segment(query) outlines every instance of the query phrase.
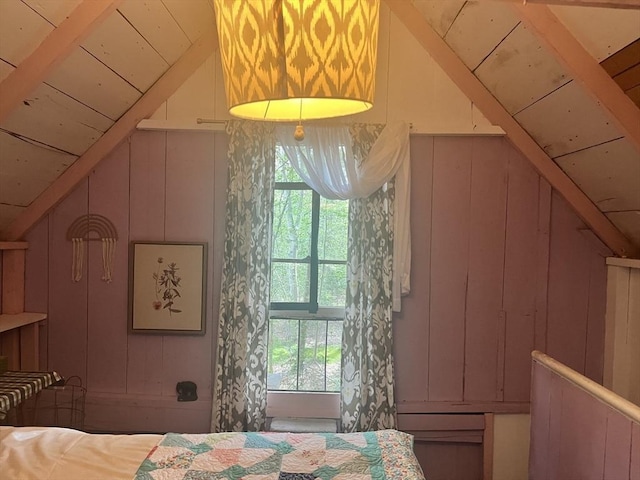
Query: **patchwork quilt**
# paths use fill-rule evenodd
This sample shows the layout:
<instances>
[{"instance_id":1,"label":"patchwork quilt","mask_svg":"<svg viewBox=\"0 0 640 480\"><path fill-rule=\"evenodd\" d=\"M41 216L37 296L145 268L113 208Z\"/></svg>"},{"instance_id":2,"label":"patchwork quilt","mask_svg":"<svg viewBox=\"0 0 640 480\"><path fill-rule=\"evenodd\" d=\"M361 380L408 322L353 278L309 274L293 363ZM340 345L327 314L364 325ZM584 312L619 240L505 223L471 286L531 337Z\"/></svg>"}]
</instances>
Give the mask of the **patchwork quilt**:
<instances>
[{"instance_id":1,"label":"patchwork quilt","mask_svg":"<svg viewBox=\"0 0 640 480\"><path fill-rule=\"evenodd\" d=\"M150 452L136 473L135 480L212 480L216 479L275 480L383 480L388 479L425 480L412 448L412 436L395 430L346 434L324 433L295 434L291 433L257 433L167 434Z\"/></svg>"}]
</instances>

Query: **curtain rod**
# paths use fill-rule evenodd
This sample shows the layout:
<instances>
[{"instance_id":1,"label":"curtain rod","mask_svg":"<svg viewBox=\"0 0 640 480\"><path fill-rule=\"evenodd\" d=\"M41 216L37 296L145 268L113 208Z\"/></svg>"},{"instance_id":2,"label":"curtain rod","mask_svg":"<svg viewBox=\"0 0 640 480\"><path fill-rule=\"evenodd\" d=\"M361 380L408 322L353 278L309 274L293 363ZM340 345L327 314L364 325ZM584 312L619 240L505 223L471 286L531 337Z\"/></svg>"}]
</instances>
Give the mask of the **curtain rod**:
<instances>
[{"instance_id":1,"label":"curtain rod","mask_svg":"<svg viewBox=\"0 0 640 480\"><path fill-rule=\"evenodd\" d=\"M197 124L222 124L226 125L227 121L228 120L219 120L203 118L197 118L196 121Z\"/></svg>"},{"instance_id":2,"label":"curtain rod","mask_svg":"<svg viewBox=\"0 0 640 480\"><path fill-rule=\"evenodd\" d=\"M222 120L203 118L196 118L192 120L188 119L170 120L145 119L140 121L137 125L137 130L162 131L225 131L226 125L228 120ZM433 125L415 124L410 121L409 126L412 135L445 136L504 136L505 132L500 127L494 126L481 126L478 128L443 128L438 125Z\"/></svg>"},{"instance_id":3,"label":"curtain rod","mask_svg":"<svg viewBox=\"0 0 640 480\"><path fill-rule=\"evenodd\" d=\"M226 126L227 121L225 120L219 120L203 118L197 118L196 121L197 124L225 124ZM303 124L309 124L314 125L312 124L316 121L303 121ZM409 122L408 124L410 130L413 130L413 123ZM287 123L294 124L298 122L293 120L289 122L281 122L283 123Z\"/></svg>"},{"instance_id":4,"label":"curtain rod","mask_svg":"<svg viewBox=\"0 0 640 480\"><path fill-rule=\"evenodd\" d=\"M139 122L136 127L138 130L157 131L225 131L226 121L218 120L205 121L205 119L198 118L194 120L184 119L170 120L144 119Z\"/></svg>"}]
</instances>

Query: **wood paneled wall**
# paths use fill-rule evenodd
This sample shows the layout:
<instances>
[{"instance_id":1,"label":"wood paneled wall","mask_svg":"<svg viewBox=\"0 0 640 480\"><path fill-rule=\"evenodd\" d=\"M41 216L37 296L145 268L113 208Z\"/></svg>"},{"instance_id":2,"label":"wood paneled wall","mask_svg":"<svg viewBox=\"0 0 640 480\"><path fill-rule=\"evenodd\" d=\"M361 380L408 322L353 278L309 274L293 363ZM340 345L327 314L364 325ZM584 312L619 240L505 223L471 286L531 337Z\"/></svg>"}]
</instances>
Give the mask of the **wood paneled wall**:
<instances>
[{"instance_id":1,"label":"wood paneled wall","mask_svg":"<svg viewBox=\"0 0 640 480\"><path fill-rule=\"evenodd\" d=\"M88 389L86 427L90 429L125 431L208 431L210 418L212 357L215 351L216 324L222 244L224 232L224 213L226 174L227 137L223 134L199 133L194 134L143 132L134 135L112 152L86 180L28 235L30 246L27 257L27 308L49 313L42 345L43 368L54 369L66 377L79 375ZM128 292L128 243L134 241L206 241L208 245L206 316L206 335L200 336L128 335L127 330ZM71 281L71 244L66 239L66 230L74 219L88 213L99 213L114 222L119 234L111 284L102 281L102 255L100 242L89 242L82 281L75 283ZM192 403L177 403L175 390L177 381L190 380L197 383L199 400Z\"/></svg>"},{"instance_id":2,"label":"wood paneled wall","mask_svg":"<svg viewBox=\"0 0 640 480\"><path fill-rule=\"evenodd\" d=\"M640 480L640 407L619 397L599 385L591 385L574 372L564 372L563 365L555 366L553 361L535 359L533 363L533 386L531 410L531 436L529 478L533 480L563 479L606 480Z\"/></svg>"},{"instance_id":3,"label":"wood paneled wall","mask_svg":"<svg viewBox=\"0 0 640 480\"><path fill-rule=\"evenodd\" d=\"M412 139L412 292L403 301L403 310L394 323L396 350L397 395L400 412L492 411L514 412L527 411L530 387L530 353L534 348L546 351L596 380L601 382L602 370L606 271L603 255L581 231L585 226L565 203L505 139L486 138L423 137Z\"/></svg>"},{"instance_id":4,"label":"wood paneled wall","mask_svg":"<svg viewBox=\"0 0 640 480\"><path fill-rule=\"evenodd\" d=\"M607 304L605 342L604 377L603 385L624 398L640 406L640 260L609 258L607 262Z\"/></svg>"},{"instance_id":5,"label":"wood paneled wall","mask_svg":"<svg viewBox=\"0 0 640 480\"><path fill-rule=\"evenodd\" d=\"M227 153L226 134L138 132L114 151L87 179L28 235L26 310L48 312L48 320L41 337L42 367L82 377L88 390L86 427L102 430L137 431L208 431L210 418L212 363L214 358L224 217ZM412 136L412 293L404 299L402 313L395 318L397 398L401 412L528 411L530 370L529 353L535 346L598 380L602 374L605 286L605 258L579 230L585 226L504 138ZM207 333L202 337L127 335L127 243L132 240L205 241L209 242ZM117 227L119 236L112 284L101 282L102 253L97 242L90 242L83 280L71 282L71 244L66 239L66 230L74 219L91 212L106 215ZM175 384L182 379L198 383L198 402L176 403Z\"/></svg>"}]
</instances>

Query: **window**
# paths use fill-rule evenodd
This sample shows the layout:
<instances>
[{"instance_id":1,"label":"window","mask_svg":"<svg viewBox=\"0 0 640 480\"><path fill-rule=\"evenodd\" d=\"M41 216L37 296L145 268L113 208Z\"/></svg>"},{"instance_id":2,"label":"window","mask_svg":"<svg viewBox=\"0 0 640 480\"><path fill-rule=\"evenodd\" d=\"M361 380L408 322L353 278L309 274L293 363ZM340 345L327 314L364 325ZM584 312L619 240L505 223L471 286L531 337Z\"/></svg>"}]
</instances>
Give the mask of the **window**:
<instances>
[{"instance_id":1,"label":"window","mask_svg":"<svg viewBox=\"0 0 640 480\"><path fill-rule=\"evenodd\" d=\"M346 271L348 220L348 201L324 199L303 182L287 161L282 151L276 151L276 163L272 247L271 296L268 355L268 390L338 392L340 385L342 320L346 298Z\"/></svg>"}]
</instances>

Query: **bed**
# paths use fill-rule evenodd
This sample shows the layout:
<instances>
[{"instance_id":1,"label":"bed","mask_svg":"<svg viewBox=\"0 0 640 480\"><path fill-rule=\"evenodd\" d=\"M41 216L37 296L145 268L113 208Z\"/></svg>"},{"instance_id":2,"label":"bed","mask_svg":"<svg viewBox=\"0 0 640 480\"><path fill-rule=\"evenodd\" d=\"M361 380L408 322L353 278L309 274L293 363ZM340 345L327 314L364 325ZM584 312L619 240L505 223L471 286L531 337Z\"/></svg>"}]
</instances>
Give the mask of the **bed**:
<instances>
[{"instance_id":1,"label":"bed","mask_svg":"<svg viewBox=\"0 0 640 480\"><path fill-rule=\"evenodd\" d=\"M346 434L316 433L263 433L167 434L103 435L86 433L71 429L47 427L0 427L0 462L3 478L19 480L35 479L44 480L102 479L169 480L188 479L307 480L317 479L381 480L386 479L425 480L412 449L413 436L394 430Z\"/></svg>"}]
</instances>

